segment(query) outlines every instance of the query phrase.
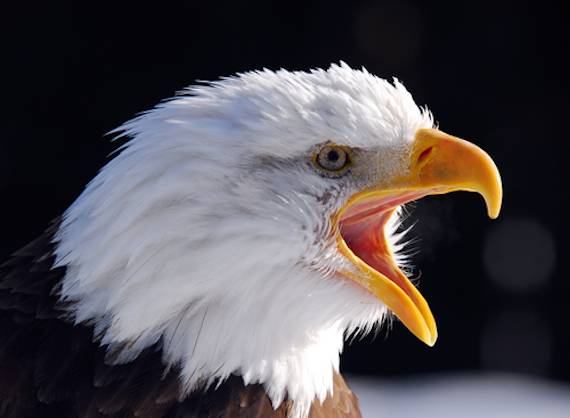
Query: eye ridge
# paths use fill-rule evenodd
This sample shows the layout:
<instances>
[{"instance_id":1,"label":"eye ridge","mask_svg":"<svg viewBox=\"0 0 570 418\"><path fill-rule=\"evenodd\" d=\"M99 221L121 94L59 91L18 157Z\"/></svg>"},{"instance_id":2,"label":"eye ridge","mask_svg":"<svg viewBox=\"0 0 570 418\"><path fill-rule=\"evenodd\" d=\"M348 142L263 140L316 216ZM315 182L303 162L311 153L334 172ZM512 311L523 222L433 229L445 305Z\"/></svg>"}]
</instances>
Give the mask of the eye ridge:
<instances>
[{"instance_id":1,"label":"eye ridge","mask_svg":"<svg viewBox=\"0 0 570 418\"><path fill-rule=\"evenodd\" d=\"M327 145L321 149L318 153L315 154L314 163L320 168L326 171L333 172L339 172L346 168L351 162L348 151L343 147L335 145Z\"/></svg>"}]
</instances>

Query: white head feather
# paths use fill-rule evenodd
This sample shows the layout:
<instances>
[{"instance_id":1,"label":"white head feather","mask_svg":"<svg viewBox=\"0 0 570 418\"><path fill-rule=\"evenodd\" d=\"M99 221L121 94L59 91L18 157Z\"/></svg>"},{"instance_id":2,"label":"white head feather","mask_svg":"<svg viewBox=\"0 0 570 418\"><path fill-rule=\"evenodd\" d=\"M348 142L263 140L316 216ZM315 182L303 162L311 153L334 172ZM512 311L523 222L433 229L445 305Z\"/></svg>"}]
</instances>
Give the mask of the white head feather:
<instances>
[{"instance_id":1,"label":"white head feather","mask_svg":"<svg viewBox=\"0 0 570 418\"><path fill-rule=\"evenodd\" d=\"M57 237L56 265L68 267L61 289L61 299L74 302L71 313L76 323L93 323L101 344L108 344L113 362L122 363L132 360L146 347L160 341L165 365L180 365L186 390L204 382L211 383L239 373L246 383L262 382L275 406L287 395L294 401L294 417L305 416L315 396L322 401L332 390L333 371L338 371L345 333L370 328L387 314L386 305L356 284L339 278L337 272L348 263L338 251L330 219L363 185L363 180L349 177L327 178L312 165L312 154L327 141L366 152L407 155L415 131L433 126L430 114L419 109L403 85L386 81L341 63L326 71L298 72L252 72L190 89L122 126L118 131L132 138L115 158L91 181L81 196L67 209ZM383 176L401 168L397 164L381 167ZM397 245L397 237L392 233L391 245ZM396 219L388 226L395 232Z\"/></svg>"}]
</instances>

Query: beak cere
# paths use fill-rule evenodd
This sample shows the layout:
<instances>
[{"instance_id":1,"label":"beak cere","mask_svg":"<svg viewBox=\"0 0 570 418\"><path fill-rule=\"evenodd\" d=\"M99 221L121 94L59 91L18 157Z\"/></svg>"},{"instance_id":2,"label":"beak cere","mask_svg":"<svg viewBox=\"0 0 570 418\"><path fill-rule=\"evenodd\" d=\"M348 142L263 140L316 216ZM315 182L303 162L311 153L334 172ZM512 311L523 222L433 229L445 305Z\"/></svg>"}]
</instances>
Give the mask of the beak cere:
<instances>
[{"instance_id":1,"label":"beak cere","mask_svg":"<svg viewBox=\"0 0 570 418\"><path fill-rule=\"evenodd\" d=\"M384 302L413 334L428 345L432 347L438 337L435 321L427 302L398 266L387 240L385 232L387 223L398 206L430 194L440 194L458 190L475 191L481 194L485 199L490 217L495 218L499 215L502 198L502 189L500 175L493 161L484 151L470 143L433 129L418 130L412 149L409 171L395 177L388 186L380 182L353 196L348 203L334 218L339 251L351 262L351 268L340 273L362 286Z\"/></svg>"}]
</instances>

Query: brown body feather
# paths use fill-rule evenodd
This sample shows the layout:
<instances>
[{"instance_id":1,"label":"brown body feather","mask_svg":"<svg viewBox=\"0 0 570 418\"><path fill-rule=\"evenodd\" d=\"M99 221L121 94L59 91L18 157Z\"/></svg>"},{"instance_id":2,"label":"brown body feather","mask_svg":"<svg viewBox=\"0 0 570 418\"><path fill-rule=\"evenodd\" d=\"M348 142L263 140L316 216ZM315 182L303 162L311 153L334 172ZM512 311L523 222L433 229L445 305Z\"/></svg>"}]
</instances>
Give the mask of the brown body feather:
<instances>
[{"instance_id":1,"label":"brown body feather","mask_svg":"<svg viewBox=\"0 0 570 418\"><path fill-rule=\"evenodd\" d=\"M119 365L105 364L105 347L93 341L93 328L88 325L73 325L64 306L58 302L57 290L65 274L65 268L52 268L54 260L52 239L61 221L57 219L41 237L14 254L13 258L0 267L0 418L200 418L204 417L237 418L278 418L290 416L291 402L286 400L275 410L260 384L245 386L241 377L233 375L220 385L197 389L187 397L181 398L178 369L173 368L166 372L159 344L147 348L132 362ZM334 395L326 398L322 405L317 401L311 407L309 418L333 417L338 418L360 417L357 400L339 374L334 377Z\"/></svg>"}]
</instances>

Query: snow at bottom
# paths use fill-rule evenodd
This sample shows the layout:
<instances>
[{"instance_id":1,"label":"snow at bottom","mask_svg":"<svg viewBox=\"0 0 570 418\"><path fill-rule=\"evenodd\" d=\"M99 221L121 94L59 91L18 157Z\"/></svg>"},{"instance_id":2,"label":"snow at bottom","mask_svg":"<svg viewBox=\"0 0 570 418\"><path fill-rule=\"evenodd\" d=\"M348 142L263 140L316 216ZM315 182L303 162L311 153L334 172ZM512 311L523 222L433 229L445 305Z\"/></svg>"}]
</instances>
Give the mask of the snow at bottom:
<instances>
[{"instance_id":1,"label":"snow at bottom","mask_svg":"<svg viewBox=\"0 0 570 418\"><path fill-rule=\"evenodd\" d=\"M363 418L490 418L570 418L570 384L566 383L518 375L494 373L467 373L465 374L441 374L402 378L374 378L355 376L344 376L349 386L358 398Z\"/></svg>"}]
</instances>

